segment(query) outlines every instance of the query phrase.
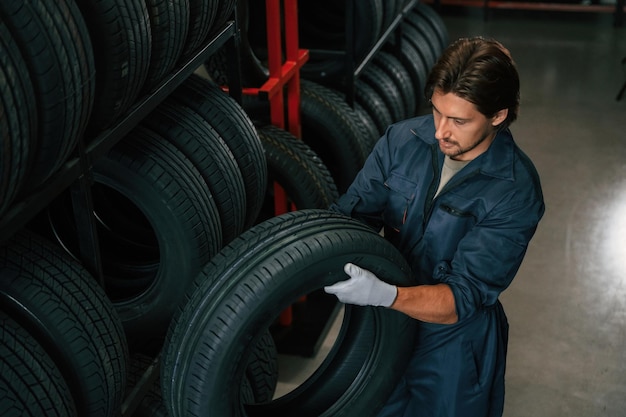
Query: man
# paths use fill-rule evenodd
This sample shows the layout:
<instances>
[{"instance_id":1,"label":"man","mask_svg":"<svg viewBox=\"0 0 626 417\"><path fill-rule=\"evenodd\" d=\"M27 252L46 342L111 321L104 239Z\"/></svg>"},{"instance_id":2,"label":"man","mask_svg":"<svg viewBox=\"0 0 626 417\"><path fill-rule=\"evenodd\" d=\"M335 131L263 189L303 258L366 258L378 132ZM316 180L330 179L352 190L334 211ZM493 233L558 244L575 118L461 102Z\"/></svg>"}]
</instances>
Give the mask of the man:
<instances>
[{"instance_id":1,"label":"man","mask_svg":"<svg viewBox=\"0 0 626 417\"><path fill-rule=\"evenodd\" d=\"M356 265L347 264L344 269L350 278L325 288L344 303L390 307L418 320L418 331L412 358L403 377L381 411L378 417L484 417L501 416L503 411L505 362L508 337L508 321L497 297L509 286L521 263L529 243L544 212L544 204L538 175L531 161L515 144L508 127L516 119L519 105L519 76L509 51L498 41L477 37L457 40L447 48L431 71L424 91L432 106L432 114L392 124L378 142L351 186L330 208L384 230L384 236L396 245L410 263L418 286L398 287L386 283Z\"/></svg>"}]
</instances>

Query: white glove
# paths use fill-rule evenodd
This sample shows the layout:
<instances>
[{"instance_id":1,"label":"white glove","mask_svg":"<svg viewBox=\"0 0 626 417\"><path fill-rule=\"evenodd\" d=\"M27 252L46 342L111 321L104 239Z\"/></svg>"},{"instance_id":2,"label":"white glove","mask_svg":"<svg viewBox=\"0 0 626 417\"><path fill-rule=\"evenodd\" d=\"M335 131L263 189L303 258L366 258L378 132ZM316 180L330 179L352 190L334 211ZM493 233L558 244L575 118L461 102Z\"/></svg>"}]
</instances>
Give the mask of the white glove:
<instances>
[{"instance_id":1,"label":"white glove","mask_svg":"<svg viewBox=\"0 0 626 417\"><path fill-rule=\"evenodd\" d=\"M348 262L344 267L344 270L351 278L323 288L328 293L336 295L339 300L344 303L364 306L368 305L390 307L396 299L397 294L397 290L396 286L383 282L371 272L363 269L358 266Z\"/></svg>"}]
</instances>

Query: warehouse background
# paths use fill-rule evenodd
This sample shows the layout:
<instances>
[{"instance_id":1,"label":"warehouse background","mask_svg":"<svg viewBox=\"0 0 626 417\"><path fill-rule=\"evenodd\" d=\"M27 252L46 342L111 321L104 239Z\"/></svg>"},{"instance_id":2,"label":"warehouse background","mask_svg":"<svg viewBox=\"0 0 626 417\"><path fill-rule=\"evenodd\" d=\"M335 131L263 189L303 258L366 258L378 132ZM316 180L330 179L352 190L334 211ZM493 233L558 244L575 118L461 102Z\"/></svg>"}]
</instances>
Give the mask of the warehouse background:
<instances>
[{"instance_id":1,"label":"warehouse background","mask_svg":"<svg viewBox=\"0 0 626 417\"><path fill-rule=\"evenodd\" d=\"M625 81L626 42L614 4L583 5L563 2L547 11L540 3L525 3L526 10L509 10L512 3L490 2L491 8L410 1L313 2L295 2L100 0L89 2L34 0L0 6L0 103L2 146L0 157L0 323L0 415L159 416L204 413L243 415L291 415L305 410L319 416L334 403L337 392L361 416L389 385L381 375L369 384L361 375L373 366L391 368L405 356L401 321L386 312L365 313L343 308L318 290L326 281L342 279L340 268L346 257L358 255L402 284L404 266L377 235L321 211L348 185L387 123L429 111L420 93L427 71L448 42L462 36L493 36L508 46L519 66L522 84L521 116L511 128L519 144L535 162L542 179L547 209L518 276L502 298L511 326L505 416L621 416L626 408L624 303L626 182L624 100L617 96ZM359 399L347 388L350 381L363 389ZM380 322L389 330L360 331ZM299 22L299 45L294 40L294 21ZM330 241L330 252L318 243ZM292 391L277 402L261 405Z\"/></svg>"}]
</instances>

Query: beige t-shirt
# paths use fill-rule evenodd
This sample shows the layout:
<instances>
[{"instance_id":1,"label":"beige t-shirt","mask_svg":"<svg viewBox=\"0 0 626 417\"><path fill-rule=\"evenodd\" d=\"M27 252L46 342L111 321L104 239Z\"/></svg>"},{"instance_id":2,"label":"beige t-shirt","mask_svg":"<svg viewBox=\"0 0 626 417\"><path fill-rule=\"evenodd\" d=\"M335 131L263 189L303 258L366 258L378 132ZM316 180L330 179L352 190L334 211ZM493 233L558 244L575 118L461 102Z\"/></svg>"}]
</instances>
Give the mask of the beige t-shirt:
<instances>
[{"instance_id":1,"label":"beige t-shirt","mask_svg":"<svg viewBox=\"0 0 626 417\"><path fill-rule=\"evenodd\" d=\"M441 176L440 182L435 196L436 197L442 189L456 173L457 173L471 161L460 161L454 160L447 156L445 156Z\"/></svg>"}]
</instances>

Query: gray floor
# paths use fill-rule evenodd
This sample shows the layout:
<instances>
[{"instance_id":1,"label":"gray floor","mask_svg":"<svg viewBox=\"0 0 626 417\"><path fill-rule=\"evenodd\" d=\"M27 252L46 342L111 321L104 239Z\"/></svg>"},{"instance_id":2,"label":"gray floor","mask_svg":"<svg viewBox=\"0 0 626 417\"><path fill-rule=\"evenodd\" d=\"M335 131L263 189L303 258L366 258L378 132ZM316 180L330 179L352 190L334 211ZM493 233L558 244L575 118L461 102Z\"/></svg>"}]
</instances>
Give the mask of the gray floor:
<instances>
[{"instance_id":1,"label":"gray floor","mask_svg":"<svg viewBox=\"0 0 626 417\"><path fill-rule=\"evenodd\" d=\"M486 21L479 10L461 16L443 15L452 39L462 36L479 35L496 37L510 49L518 65L522 83L521 112L512 130L519 144L534 161L541 175L547 210L516 279L501 298L511 324L507 374L506 417L565 417L626 416L626 97L621 102L614 99L626 76L620 62L626 54L626 28L614 28L610 14L581 17L497 12ZM313 361L282 357L280 390L285 390L314 365Z\"/></svg>"}]
</instances>

